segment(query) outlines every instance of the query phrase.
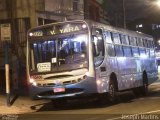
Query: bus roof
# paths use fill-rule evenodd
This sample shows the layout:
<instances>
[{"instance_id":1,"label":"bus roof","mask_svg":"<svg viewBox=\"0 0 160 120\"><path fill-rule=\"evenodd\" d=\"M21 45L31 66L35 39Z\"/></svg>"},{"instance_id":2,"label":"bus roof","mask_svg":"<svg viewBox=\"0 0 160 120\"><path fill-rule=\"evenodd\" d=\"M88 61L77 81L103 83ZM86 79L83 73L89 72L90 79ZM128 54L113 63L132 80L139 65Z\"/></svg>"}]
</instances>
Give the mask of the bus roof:
<instances>
[{"instance_id":1,"label":"bus roof","mask_svg":"<svg viewBox=\"0 0 160 120\"><path fill-rule=\"evenodd\" d=\"M82 22L86 23L91 27L95 26L94 27L102 28L103 30L115 32L120 33L126 35L134 36L138 37L149 38L149 40L153 40L153 37L150 35L142 33L139 33L135 31L131 30L118 27L116 27L109 25L101 23L96 22L91 20L87 20L88 19L84 20L77 20L67 21L52 23L43 25L30 29L29 32L33 30L47 27L52 25L65 23L69 22L67 23L78 22Z\"/></svg>"},{"instance_id":2,"label":"bus roof","mask_svg":"<svg viewBox=\"0 0 160 120\"><path fill-rule=\"evenodd\" d=\"M116 32L119 33L126 35L135 36L140 37L144 37L152 39L154 38L150 35L142 33L139 33L135 31L131 30L118 27L116 27L109 25L101 23L96 22L91 20L86 20L89 25L91 26L95 26L96 27L101 28L107 31L107 30L110 31Z\"/></svg>"}]
</instances>

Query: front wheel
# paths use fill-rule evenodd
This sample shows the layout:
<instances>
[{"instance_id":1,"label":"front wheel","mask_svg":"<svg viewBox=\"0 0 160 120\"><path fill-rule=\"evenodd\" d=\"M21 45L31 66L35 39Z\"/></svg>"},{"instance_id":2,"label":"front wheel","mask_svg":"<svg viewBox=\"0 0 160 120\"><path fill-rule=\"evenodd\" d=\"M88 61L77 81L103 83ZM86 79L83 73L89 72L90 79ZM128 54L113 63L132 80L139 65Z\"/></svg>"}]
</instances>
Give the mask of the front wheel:
<instances>
[{"instance_id":1,"label":"front wheel","mask_svg":"<svg viewBox=\"0 0 160 120\"><path fill-rule=\"evenodd\" d=\"M113 103L117 101L117 89L115 84L112 80L109 85L109 87L108 98L109 102Z\"/></svg>"},{"instance_id":2,"label":"front wheel","mask_svg":"<svg viewBox=\"0 0 160 120\"><path fill-rule=\"evenodd\" d=\"M144 73L143 76L143 86L136 88L133 89L133 93L134 92L136 96L141 96L139 95L143 96L147 96L148 94L148 78L146 73Z\"/></svg>"},{"instance_id":3,"label":"front wheel","mask_svg":"<svg viewBox=\"0 0 160 120\"><path fill-rule=\"evenodd\" d=\"M148 78L146 72L143 76L143 86L140 88L141 90L142 95L146 96L148 93Z\"/></svg>"}]
</instances>

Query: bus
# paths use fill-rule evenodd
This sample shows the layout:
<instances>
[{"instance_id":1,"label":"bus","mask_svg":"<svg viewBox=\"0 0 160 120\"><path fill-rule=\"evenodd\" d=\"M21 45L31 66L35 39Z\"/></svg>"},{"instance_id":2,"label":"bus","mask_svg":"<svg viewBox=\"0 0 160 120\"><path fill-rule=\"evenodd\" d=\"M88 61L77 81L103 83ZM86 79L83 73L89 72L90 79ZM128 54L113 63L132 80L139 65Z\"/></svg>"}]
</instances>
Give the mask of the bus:
<instances>
[{"instance_id":1,"label":"bus","mask_svg":"<svg viewBox=\"0 0 160 120\"><path fill-rule=\"evenodd\" d=\"M155 55L154 42L152 36L125 29L119 28L104 24L95 22L90 20L74 20L72 21L59 22L40 26L33 28L28 31L27 46L27 63L26 67L27 69L28 83L31 97L41 99L49 99L53 100L57 104L61 104L62 101L65 101L70 98L75 98L87 96L95 96L105 94L111 102L116 101L117 97L117 93L122 91L129 90L133 90L134 93L139 94L139 93L145 95L148 90L148 86L156 80L157 80L157 65Z\"/></svg>"}]
</instances>

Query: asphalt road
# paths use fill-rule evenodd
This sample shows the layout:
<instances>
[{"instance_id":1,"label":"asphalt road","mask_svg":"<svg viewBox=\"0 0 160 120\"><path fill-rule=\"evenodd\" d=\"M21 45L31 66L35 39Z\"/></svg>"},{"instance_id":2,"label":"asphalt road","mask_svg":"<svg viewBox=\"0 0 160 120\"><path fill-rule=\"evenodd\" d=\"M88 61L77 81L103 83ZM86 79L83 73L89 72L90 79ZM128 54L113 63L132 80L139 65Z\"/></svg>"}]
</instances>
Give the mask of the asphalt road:
<instances>
[{"instance_id":1,"label":"asphalt road","mask_svg":"<svg viewBox=\"0 0 160 120\"><path fill-rule=\"evenodd\" d=\"M53 107L52 102L48 102L44 104L40 104L33 106L32 105L32 109L36 109L35 113L20 115L18 116L18 120L121 120L119 119L126 120L142 120L140 119L149 120L159 120L160 118L160 82L149 86L149 92L148 96L144 97L142 96L138 97L134 95L132 91L125 92L120 94L118 103L114 104L104 103L106 104L100 104L100 102L95 99L96 100L79 100L69 101L67 105L60 108L56 109Z\"/></svg>"}]
</instances>

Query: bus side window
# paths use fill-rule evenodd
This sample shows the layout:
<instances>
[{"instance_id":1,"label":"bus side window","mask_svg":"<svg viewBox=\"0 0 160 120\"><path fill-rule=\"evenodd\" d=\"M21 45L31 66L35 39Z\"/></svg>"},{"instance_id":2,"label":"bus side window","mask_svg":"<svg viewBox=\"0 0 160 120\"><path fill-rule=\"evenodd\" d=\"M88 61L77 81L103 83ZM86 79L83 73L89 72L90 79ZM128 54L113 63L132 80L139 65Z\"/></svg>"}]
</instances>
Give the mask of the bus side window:
<instances>
[{"instance_id":1,"label":"bus side window","mask_svg":"<svg viewBox=\"0 0 160 120\"><path fill-rule=\"evenodd\" d=\"M106 43L112 43L111 33L109 31L105 31L104 34Z\"/></svg>"},{"instance_id":2,"label":"bus side window","mask_svg":"<svg viewBox=\"0 0 160 120\"><path fill-rule=\"evenodd\" d=\"M150 49L150 55L151 59L153 57L155 57L155 53L154 49Z\"/></svg>"},{"instance_id":3,"label":"bus side window","mask_svg":"<svg viewBox=\"0 0 160 120\"><path fill-rule=\"evenodd\" d=\"M146 53L147 57L150 57L150 49L146 49Z\"/></svg>"},{"instance_id":4,"label":"bus side window","mask_svg":"<svg viewBox=\"0 0 160 120\"><path fill-rule=\"evenodd\" d=\"M146 39L142 39L143 41L144 47L147 47L147 40Z\"/></svg>"},{"instance_id":5,"label":"bus side window","mask_svg":"<svg viewBox=\"0 0 160 120\"><path fill-rule=\"evenodd\" d=\"M135 46L137 46L136 39L135 37L131 37L129 36L130 45Z\"/></svg>"},{"instance_id":6,"label":"bus side window","mask_svg":"<svg viewBox=\"0 0 160 120\"><path fill-rule=\"evenodd\" d=\"M132 47L132 51L133 57L138 57L139 56L139 52L138 47Z\"/></svg>"},{"instance_id":7,"label":"bus side window","mask_svg":"<svg viewBox=\"0 0 160 120\"><path fill-rule=\"evenodd\" d=\"M107 44L107 48L106 46L107 50L106 50L109 56L111 57L115 57L115 53L114 46L113 44Z\"/></svg>"},{"instance_id":8,"label":"bus side window","mask_svg":"<svg viewBox=\"0 0 160 120\"><path fill-rule=\"evenodd\" d=\"M152 41L151 45L152 43L152 48L156 47L154 45L154 41Z\"/></svg>"},{"instance_id":9,"label":"bus side window","mask_svg":"<svg viewBox=\"0 0 160 120\"><path fill-rule=\"evenodd\" d=\"M115 44L120 44L121 43L119 34L117 33L112 33L112 38Z\"/></svg>"},{"instance_id":10,"label":"bus side window","mask_svg":"<svg viewBox=\"0 0 160 120\"><path fill-rule=\"evenodd\" d=\"M103 38L102 38L95 36L93 38L93 49L95 57L100 55L103 56L104 56L104 45Z\"/></svg>"},{"instance_id":11,"label":"bus side window","mask_svg":"<svg viewBox=\"0 0 160 120\"><path fill-rule=\"evenodd\" d=\"M129 41L127 36L125 35L120 34L120 39L121 37L122 44L129 45Z\"/></svg>"},{"instance_id":12,"label":"bus side window","mask_svg":"<svg viewBox=\"0 0 160 120\"><path fill-rule=\"evenodd\" d=\"M139 46L143 47L143 43L142 38L139 38L137 39L138 45Z\"/></svg>"},{"instance_id":13,"label":"bus side window","mask_svg":"<svg viewBox=\"0 0 160 120\"><path fill-rule=\"evenodd\" d=\"M115 48L116 56L121 57L123 57L123 50L121 45L115 45Z\"/></svg>"},{"instance_id":14,"label":"bus side window","mask_svg":"<svg viewBox=\"0 0 160 120\"><path fill-rule=\"evenodd\" d=\"M131 51L131 47L125 46L123 46L124 54L125 57L131 57L132 56Z\"/></svg>"},{"instance_id":15,"label":"bus side window","mask_svg":"<svg viewBox=\"0 0 160 120\"><path fill-rule=\"evenodd\" d=\"M141 58L142 57L146 57L146 52L145 48L139 48Z\"/></svg>"},{"instance_id":16,"label":"bus side window","mask_svg":"<svg viewBox=\"0 0 160 120\"><path fill-rule=\"evenodd\" d=\"M94 59L94 63L97 68L103 61L104 59L105 50L104 47L104 43L102 31L103 30L94 28L93 30L92 28L92 44Z\"/></svg>"},{"instance_id":17,"label":"bus side window","mask_svg":"<svg viewBox=\"0 0 160 120\"><path fill-rule=\"evenodd\" d=\"M149 48L152 48L152 41L149 40L148 42L149 46Z\"/></svg>"}]
</instances>

